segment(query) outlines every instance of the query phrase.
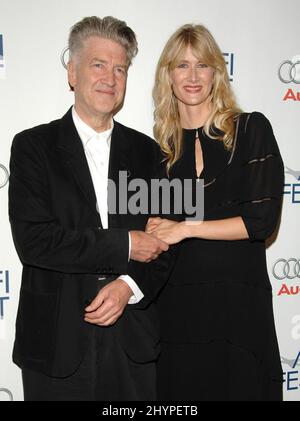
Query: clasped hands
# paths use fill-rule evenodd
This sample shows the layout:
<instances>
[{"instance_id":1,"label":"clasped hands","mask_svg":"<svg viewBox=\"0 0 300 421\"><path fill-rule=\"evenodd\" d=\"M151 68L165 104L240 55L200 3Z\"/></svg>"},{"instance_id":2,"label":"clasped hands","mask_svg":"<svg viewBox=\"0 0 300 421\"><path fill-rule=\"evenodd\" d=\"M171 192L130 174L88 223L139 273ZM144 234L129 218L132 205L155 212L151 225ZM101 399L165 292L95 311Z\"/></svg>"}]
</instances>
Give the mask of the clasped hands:
<instances>
[{"instance_id":1,"label":"clasped hands","mask_svg":"<svg viewBox=\"0 0 300 421\"><path fill-rule=\"evenodd\" d=\"M179 228L180 224L176 222L159 218L149 218L147 225L144 232L140 231L130 231L131 241L131 259L139 262L148 263L158 258L159 255L169 249L169 245L174 244L182 240L182 232ZM105 327L109 326L114 324L122 314L130 298L133 294L131 289L125 281L121 279L116 279L101 289L95 298L89 306L85 308L85 313L84 320L89 323Z\"/></svg>"}]
</instances>

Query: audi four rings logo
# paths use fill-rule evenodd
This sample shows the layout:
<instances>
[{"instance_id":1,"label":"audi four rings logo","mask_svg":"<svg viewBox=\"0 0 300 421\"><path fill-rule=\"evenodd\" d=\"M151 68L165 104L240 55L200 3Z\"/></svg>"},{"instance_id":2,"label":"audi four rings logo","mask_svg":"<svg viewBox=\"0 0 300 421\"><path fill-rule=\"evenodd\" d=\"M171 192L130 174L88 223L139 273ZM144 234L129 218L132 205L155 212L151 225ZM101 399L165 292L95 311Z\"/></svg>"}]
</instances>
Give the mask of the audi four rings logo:
<instances>
[{"instance_id":1,"label":"audi four rings logo","mask_svg":"<svg viewBox=\"0 0 300 421\"><path fill-rule=\"evenodd\" d=\"M0 165L0 189L4 187L5 187L8 182L9 178L9 174L7 169L6 168L6 167L1 164Z\"/></svg>"},{"instance_id":2,"label":"audi four rings logo","mask_svg":"<svg viewBox=\"0 0 300 421\"><path fill-rule=\"evenodd\" d=\"M284 259L279 259L275 264L273 268L273 274L276 279L281 281L285 279L287 279L292 280L297 278L300 279L300 259L299 259L292 258L288 260Z\"/></svg>"},{"instance_id":3,"label":"audi four rings logo","mask_svg":"<svg viewBox=\"0 0 300 421\"><path fill-rule=\"evenodd\" d=\"M66 55L69 51L69 47L65 47L62 51L60 57L61 62L64 68L67 69L67 62Z\"/></svg>"},{"instance_id":4,"label":"audi four rings logo","mask_svg":"<svg viewBox=\"0 0 300 421\"><path fill-rule=\"evenodd\" d=\"M1 398L1 394L3 393L8 396L8 400L11 401L13 401L13 395L10 390L4 388L0 388L0 401L2 400Z\"/></svg>"},{"instance_id":5,"label":"audi four rings logo","mask_svg":"<svg viewBox=\"0 0 300 421\"><path fill-rule=\"evenodd\" d=\"M282 62L279 68L278 74L279 78L283 83L287 84L291 83L300 84L300 61L299 59L295 62L294 62L290 60L286 60Z\"/></svg>"}]
</instances>

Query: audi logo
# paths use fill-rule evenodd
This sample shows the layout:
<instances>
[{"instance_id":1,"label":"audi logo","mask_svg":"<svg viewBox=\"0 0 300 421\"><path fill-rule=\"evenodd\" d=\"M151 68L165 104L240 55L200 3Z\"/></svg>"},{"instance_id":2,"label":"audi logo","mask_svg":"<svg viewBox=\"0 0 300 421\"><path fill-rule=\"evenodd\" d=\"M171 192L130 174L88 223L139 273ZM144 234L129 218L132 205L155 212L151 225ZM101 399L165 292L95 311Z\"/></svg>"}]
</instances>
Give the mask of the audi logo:
<instances>
[{"instance_id":1,"label":"audi logo","mask_svg":"<svg viewBox=\"0 0 300 421\"><path fill-rule=\"evenodd\" d=\"M300 61L296 61L294 64L291 60L287 60L280 64L280 66L278 72L279 79L284 83L287 84L291 83L300 84Z\"/></svg>"},{"instance_id":2,"label":"audi logo","mask_svg":"<svg viewBox=\"0 0 300 421\"><path fill-rule=\"evenodd\" d=\"M279 259L275 264L273 268L273 275L276 279L281 281L285 279L289 279L290 280L298 278L300 279L300 259L299 259L292 258L288 260L284 259Z\"/></svg>"},{"instance_id":3,"label":"audi logo","mask_svg":"<svg viewBox=\"0 0 300 421\"><path fill-rule=\"evenodd\" d=\"M7 169L6 168L6 167L1 164L0 165L0 189L4 187L5 187L8 182L9 178L9 174Z\"/></svg>"},{"instance_id":4,"label":"audi logo","mask_svg":"<svg viewBox=\"0 0 300 421\"><path fill-rule=\"evenodd\" d=\"M62 51L60 56L60 60L63 67L66 69L69 67L67 65L68 59L66 59L67 52L69 56L69 47L65 47ZM69 83L70 91L74 91L74 89Z\"/></svg>"},{"instance_id":5,"label":"audi logo","mask_svg":"<svg viewBox=\"0 0 300 421\"><path fill-rule=\"evenodd\" d=\"M13 395L10 390L4 388L0 388L0 397L2 393L4 393L8 396L9 400L9 401L13 401ZM1 402L1 397L0 400Z\"/></svg>"},{"instance_id":6,"label":"audi logo","mask_svg":"<svg viewBox=\"0 0 300 421\"><path fill-rule=\"evenodd\" d=\"M69 48L70 47L66 47L62 50L60 58L61 62L61 63L65 69L67 69L66 56L67 52L68 54Z\"/></svg>"}]
</instances>

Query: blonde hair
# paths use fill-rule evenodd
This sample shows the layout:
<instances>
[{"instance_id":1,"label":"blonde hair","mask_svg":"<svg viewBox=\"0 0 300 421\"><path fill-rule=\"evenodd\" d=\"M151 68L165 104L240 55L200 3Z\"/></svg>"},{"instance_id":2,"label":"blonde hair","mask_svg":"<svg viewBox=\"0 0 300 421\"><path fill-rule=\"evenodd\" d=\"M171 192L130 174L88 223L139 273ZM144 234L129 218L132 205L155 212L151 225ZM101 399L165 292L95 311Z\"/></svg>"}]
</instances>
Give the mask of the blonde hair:
<instances>
[{"instance_id":1,"label":"blonde hair","mask_svg":"<svg viewBox=\"0 0 300 421\"><path fill-rule=\"evenodd\" d=\"M154 115L154 135L162 150L166 157L168 172L180 157L182 153L182 130L177 100L173 93L170 76L171 71L175 68L187 47L191 47L195 55L201 62L206 64L214 69L214 75L213 88L209 98L211 105L212 112L203 129L207 135L214 139L223 141L227 150L231 149L233 143L234 133L234 120L241 112L237 105L230 83L224 58L222 53L211 33L203 25L196 25L188 24L179 28L169 39L162 53L157 66L153 96L155 108Z\"/></svg>"}]
</instances>

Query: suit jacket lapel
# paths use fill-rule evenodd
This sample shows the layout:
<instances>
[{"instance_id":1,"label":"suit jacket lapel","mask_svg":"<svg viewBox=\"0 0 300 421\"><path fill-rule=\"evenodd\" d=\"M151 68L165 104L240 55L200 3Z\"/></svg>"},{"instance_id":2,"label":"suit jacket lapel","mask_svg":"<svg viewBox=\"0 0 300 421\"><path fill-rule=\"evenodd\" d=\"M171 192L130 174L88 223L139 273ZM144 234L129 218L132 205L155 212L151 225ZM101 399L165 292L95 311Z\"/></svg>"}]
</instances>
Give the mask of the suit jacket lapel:
<instances>
[{"instance_id":1,"label":"suit jacket lapel","mask_svg":"<svg viewBox=\"0 0 300 421\"><path fill-rule=\"evenodd\" d=\"M92 210L92 211L97 212L96 205L96 196L90 172L81 140L73 122L71 108L61 120L60 136L58 145L66 164L69 168L75 180ZM100 223L102 227L100 215L99 214Z\"/></svg>"}]
</instances>

